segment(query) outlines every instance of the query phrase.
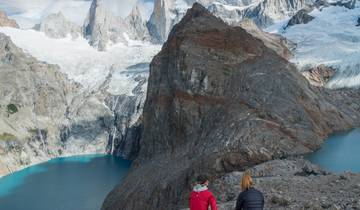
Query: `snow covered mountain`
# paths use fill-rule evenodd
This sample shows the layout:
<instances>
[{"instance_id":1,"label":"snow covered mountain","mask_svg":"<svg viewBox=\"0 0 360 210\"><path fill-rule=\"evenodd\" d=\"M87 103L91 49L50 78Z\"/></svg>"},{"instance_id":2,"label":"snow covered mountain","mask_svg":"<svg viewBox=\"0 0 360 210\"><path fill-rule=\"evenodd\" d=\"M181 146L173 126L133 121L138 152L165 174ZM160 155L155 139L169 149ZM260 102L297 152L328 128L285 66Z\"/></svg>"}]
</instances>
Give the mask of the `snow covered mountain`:
<instances>
[{"instance_id":1,"label":"snow covered mountain","mask_svg":"<svg viewBox=\"0 0 360 210\"><path fill-rule=\"evenodd\" d=\"M331 6L325 7L321 10L315 9L308 14L314 18L306 24L298 24L284 29L288 21L287 19L266 29L268 32L280 34L296 44L297 48L293 51L294 57L291 61L297 65L303 71L322 65L328 66L334 69L336 73L333 78L330 79L326 85L329 88L360 87L360 31L357 25L357 20L360 15L360 2L353 1L333 2L330 3L339 6Z\"/></svg>"},{"instance_id":2,"label":"snow covered mountain","mask_svg":"<svg viewBox=\"0 0 360 210\"><path fill-rule=\"evenodd\" d=\"M96 47L100 50L105 50L109 42L114 43L119 43L119 42L127 44L131 40L150 40L145 23L142 19L139 9L137 5L135 5L132 11L127 18L123 19L122 17L118 16L112 12L109 8L107 8L104 0L94 0L90 8L89 13L86 19L83 27L84 32L84 36L88 39L90 44Z\"/></svg>"},{"instance_id":3,"label":"snow covered mountain","mask_svg":"<svg viewBox=\"0 0 360 210\"><path fill-rule=\"evenodd\" d=\"M72 38L76 38L80 36L81 34L81 28L77 25L76 24L66 20L65 16L60 12L59 12L55 14L51 14L45 18L44 19L41 23L34 25L34 29L44 32L48 37L55 38L65 38L69 35L73 36L72 37Z\"/></svg>"},{"instance_id":4,"label":"snow covered mountain","mask_svg":"<svg viewBox=\"0 0 360 210\"><path fill-rule=\"evenodd\" d=\"M267 0L238 0L240 1L226 0L155 0L155 4L153 13L148 23L148 26L151 34L161 42L165 41L171 29L184 15L187 9L191 7L194 2L199 2L209 9L212 13L221 18L226 22L233 24L239 23L242 19L247 18L251 19L258 25L263 27L292 16L299 10L309 5L313 4L313 0L281 0L277 1Z\"/></svg>"}]
</instances>

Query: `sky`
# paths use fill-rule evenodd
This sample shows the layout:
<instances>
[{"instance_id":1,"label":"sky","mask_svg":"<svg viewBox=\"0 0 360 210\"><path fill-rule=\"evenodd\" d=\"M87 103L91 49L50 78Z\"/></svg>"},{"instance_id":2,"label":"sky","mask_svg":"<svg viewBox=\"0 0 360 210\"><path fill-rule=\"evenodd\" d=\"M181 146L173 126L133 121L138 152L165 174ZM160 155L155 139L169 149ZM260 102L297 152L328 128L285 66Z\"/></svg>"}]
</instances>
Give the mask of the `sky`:
<instances>
[{"instance_id":1,"label":"sky","mask_svg":"<svg viewBox=\"0 0 360 210\"><path fill-rule=\"evenodd\" d=\"M91 0L0 0L0 9L6 12L10 18L12 18L16 20L22 28L30 28L41 21L42 19L50 14L55 13L61 11L67 19L78 24L78 25L82 25L85 19L91 4ZM112 9L110 10L117 15L123 17L127 16L130 12L132 8L138 0L103 0L108 7ZM153 7L153 0L139 0L142 6L139 8L142 12L144 18L148 19L152 11Z\"/></svg>"}]
</instances>

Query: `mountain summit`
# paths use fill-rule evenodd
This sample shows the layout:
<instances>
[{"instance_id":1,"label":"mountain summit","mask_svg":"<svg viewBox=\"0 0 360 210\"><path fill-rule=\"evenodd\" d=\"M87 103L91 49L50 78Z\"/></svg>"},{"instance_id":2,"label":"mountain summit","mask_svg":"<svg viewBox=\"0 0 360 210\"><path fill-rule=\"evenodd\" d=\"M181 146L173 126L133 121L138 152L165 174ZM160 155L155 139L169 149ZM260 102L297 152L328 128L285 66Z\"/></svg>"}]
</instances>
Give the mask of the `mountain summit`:
<instances>
[{"instance_id":1,"label":"mountain summit","mask_svg":"<svg viewBox=\"0 0 360 210\"><path fill-rule=\"evenodd\" d=\"M124 19L116 14L115 14L108 8L106 6L103 0L93 0L87 17L83 26L84 30L83 32L85 37L89 39L89 44L101 50L105 50L108 44L113 43L122 43L127 44L129 40L144 40L149 39L147 29L142 19L138 8L136 5L131 13L128 17Z\"/></svg>"}]
</instances>

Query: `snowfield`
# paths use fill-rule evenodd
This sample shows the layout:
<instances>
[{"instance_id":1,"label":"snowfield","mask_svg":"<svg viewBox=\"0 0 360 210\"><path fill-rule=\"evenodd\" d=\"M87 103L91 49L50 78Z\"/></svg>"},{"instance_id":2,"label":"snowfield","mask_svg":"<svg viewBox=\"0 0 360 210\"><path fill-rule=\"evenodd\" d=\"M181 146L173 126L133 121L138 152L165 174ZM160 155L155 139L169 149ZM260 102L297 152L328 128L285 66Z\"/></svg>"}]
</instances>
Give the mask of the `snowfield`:
<instances>
[{"instance_id":1,"label":"snowfield","mask_svg":"<svg viewBox=\"0 0 360 210\"><path fill-rule=\"evenodd\" d=\"M268 28L267 31L280 34L297 44L292 61L302 70L321 64L325 64L334 67L337 71L336 75L327 84L328 88L360 87L360 27L356 26L357 20L360 15L360 3L358 2L355 9L348 9L344 7L331 7L325 8L321 11L315 9L309 14L316 18L307 24L296 25L288 28L284 31L283 26L287 23L287 19Z\"/></svg>"},{"instance_id":2,"label":"snowfield","mask_svg":"<svg viewBox=\"0 0 360 210\"><path fill-rule=\"evenodd\" d=\"M125 94L126 95L132 95L132 91L137 84L131 74L128 73L127 67L140 63L148 63L152 60L153 56L160 51L161 46L129 40L129 44L125 45L120 43L109 47L107 51L103 52L98 51L89 45L87 41L81 37L75 40L70 37L62 39L54 39L47 37L44 33L33 30L24 30L6 27L0 28L0 32L10 36L14 43L25 51L39 60L52 64L56 64L60 66L60 71L68 75L69 78L83 85L85 89L90 90L97 89L105 80L112 70L112 77L108 91L112 94L117 95Z\"/></svg>"}]
</instances>

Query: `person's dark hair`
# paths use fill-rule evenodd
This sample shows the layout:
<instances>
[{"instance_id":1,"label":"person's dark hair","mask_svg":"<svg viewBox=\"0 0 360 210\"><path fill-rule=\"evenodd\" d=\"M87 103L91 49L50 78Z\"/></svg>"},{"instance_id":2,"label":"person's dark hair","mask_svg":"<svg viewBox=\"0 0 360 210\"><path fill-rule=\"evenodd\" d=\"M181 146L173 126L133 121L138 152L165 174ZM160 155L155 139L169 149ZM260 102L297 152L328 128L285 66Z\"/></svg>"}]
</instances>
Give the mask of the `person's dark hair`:
<instances>
[{"instance_id":1,"label":"person's dark hair","mask_svg":"<svg viewBox=\"0 0 360 210\"><path fill-rule=\"evenodd\" d=\"M196 180L198 184L204 184L207 180L208 182L208 177L205 175L199 175Z\"/></svg>"}]
</instances>

